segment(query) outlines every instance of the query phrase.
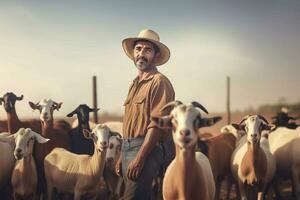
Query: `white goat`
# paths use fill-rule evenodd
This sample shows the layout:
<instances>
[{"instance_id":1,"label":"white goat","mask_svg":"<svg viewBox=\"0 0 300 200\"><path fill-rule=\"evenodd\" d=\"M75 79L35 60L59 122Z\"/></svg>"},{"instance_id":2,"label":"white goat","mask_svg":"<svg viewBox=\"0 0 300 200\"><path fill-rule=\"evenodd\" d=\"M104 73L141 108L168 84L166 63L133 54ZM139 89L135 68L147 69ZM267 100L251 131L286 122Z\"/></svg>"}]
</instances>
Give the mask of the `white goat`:
<instances>
[{"instance_id":1,"label":"white goat","mask_svg":"<svg viewBox=\"0 0 300 200\"><path fill-rule=\"evenodd\" d=\"M44 163L46 180L47 180L48 200L53 199L53 188L57 189L58 192L67 193L74 193L74 200L78 200L84 196L91 196L95 198L97 191L99 187L100 179L102 175L105 162L106 152L109 142L109 136L114 135L106 125L99 124L90 132L84 128L84 136L94 141L94 153L92 156L86 155L78 155L70 152L62 148L56 148L45 157Z\"/></svg>"},{"instance_id":2,"label":"white goat","mask_svg":"<svg viewBox=\"0 0 300 200\"><path fill-rule=\"evenodd\" d=\"M11 181L14 195L14 199L25 198L38 199L37 192L36 194L38 180L36 166L33 156L32 156L34 141L41 143L45 143L49 140L34 132L29 128L20 128L15 134L3 136L0 136L1 141L11 142L15 142L15 149L13 154L16 160L17 160L14 168L12 174Z\"/></svg>"},{"instance_id":3,"label":"white goat","mask_svg":"<svg viewBox=\"0 0 300 200\"><path fill-rule=\"evenodd\" d=\"M1 165L0 172L0 188L2 188L7 185L8 185L10 181L11 175L15 162L15 160L13 154L13 148L14 148L12 143L8 143L6 142L0 141L0 161ZM10 135L10 133L6 132L0 134L0 137L2 137Z\"/></svg>"},{"instance_id":4,"label":"white goat","mask_svg":"<svg viewBox=\"0 0 300 200\"><path fill-rule=\"evenodd\" d=\"M300 152L300 129L290 129L283 127L278 127L274 131L270 133L269 137L270 147L271 153L275 156L276 160L277 173L276 173L279 177L288 178L292 178L293 190L297 199L300 200L300 156L299 158Z\"/></svg>"},{"instance_id":5,"label":"white goat","mask_svg":"<svg viewBox=\"0 0 300 200\"><path fill-rule=\"evenodd\" d=\"M232 155L231 164L231 170L234 177L237 180L242 200L247 199L262 199L265 194L267 186L273 178L274 174L276 170L275 159L270 152L267 136L262 137L262 130L268 130L272 127L262 116L258 115L250 115L252 116L247 116L241 121L239 125L234 125L240 129L245 130L246 134L243 138L241 138L235 150Z\"/></svg>"}]
</instances>

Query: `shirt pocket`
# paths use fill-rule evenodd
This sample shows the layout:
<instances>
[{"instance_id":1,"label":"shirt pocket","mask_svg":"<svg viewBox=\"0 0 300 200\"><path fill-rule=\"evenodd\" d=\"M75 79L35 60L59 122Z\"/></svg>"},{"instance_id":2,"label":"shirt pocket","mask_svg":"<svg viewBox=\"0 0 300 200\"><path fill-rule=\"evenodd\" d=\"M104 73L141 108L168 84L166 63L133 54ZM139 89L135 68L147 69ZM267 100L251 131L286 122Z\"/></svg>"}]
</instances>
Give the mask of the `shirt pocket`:
<instances>
[{"instance_id":1,"label":"shirt pocket","mask_svg":"<svg viewBox=\"0 0 300 200\"><path fill-rule=\"evenodd\" d=\"M145 103L146 97L144 96L140 96L136 97L133 101L133 103L136 109L136 111L141 112L143 112L145 108Z\"/></svg>"},{"instance_id":2,"label":"shirt pocket","mask_svg":"<svg viewBox=\"0 0 300 200\"><path fill-rule=\"evenodd\" d=\"M133 101L133 105L135 119L138 127L143 129L145 126L146 120L147 122L146 115L147 115L146 110L146 97L144 96L137 96Z\"/></svg>"}]
</instances>

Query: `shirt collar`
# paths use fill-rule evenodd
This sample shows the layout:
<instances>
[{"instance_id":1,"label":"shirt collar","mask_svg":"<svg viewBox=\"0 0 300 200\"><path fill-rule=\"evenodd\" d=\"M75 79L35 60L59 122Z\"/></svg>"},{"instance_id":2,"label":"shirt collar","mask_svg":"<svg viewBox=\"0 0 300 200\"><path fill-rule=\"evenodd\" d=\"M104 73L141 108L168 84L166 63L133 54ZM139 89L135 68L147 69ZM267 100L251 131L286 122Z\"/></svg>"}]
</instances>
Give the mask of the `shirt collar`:
<instances>
[{"instance_id":1,"label":"shirt collar","mask_svg":"<svg viewBox=\"0 0 300 200\"><path fill-rule=\"evenodd\" d=\"M143 78L139 80L139 76L136 77L133 82L137 82L148 81L152 79L153 79L154 75L158 72L156 68L155 69L150 71L151 72L144 72L146 73Z\"/></svg>"}]
</instances>

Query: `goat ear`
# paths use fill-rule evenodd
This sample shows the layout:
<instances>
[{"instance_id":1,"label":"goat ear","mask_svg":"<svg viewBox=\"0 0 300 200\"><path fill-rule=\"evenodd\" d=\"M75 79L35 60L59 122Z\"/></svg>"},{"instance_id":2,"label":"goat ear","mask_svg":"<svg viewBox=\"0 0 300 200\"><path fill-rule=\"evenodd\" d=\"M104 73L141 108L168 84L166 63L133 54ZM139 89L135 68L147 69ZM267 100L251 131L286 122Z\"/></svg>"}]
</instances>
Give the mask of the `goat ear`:
<instances>
[{"instance_id":1,"label":"goat ear","mask_svg":"<svg viewBox=\"0 0 300 200\"><path fill-rule=\"evenodd\" d=\"M71 113L67 114L67 117L72 117L75 113L73 110Z\"/></svg>"},{"instance_id":2,"label":"goat ear","mask_svg":"<svg viewBox=\"0 0 300 200\"><path fill-rule=\"evenodd\" d=\"M3 98L0 98L0 105L2 105Z\"/></svg>"},{"instance_id":3,"label":"goat ear","mask_svg":"<svg viewBox=\"0 0 300 200\"><path fill-rule=\"evenodd\" d=\"M55 108L58 112L59 110L60 109L62 104L64 103L62 102L59 103L58 102Z\"/></svg>"},{"instance_id":4,"label":"goat ear","mask_svg":"<svg viewBox=\"0 0 300 200\"><path fill-rule=\"evenodd\" d=\"M22 94L20 97L16 97L16 100L21 101L22 100L24 96Z\"/></svg>"},{"instance_id":5,"label":"goat ear","mask_svg":"<svg viewBox=\"0 0 300 200\"><path fill-rule=\"evenodd\" d=\"M33 110L38 109L38 106L32 102L30 101L28 102L30 106Z\"/></svg>"},{"instance_id":6,"label":"goat ear","mask_svg":"<svg viewBox=\"0 0 300 200\"><path fill-rule=\"evenodd\" d=\"M245 131L245 124L241 123L243 124L238 124L232 123L234 124L230 124L238 131Z\"/></svg>"},{"instance_id":7,"label":"goat ear","mask_svg":"<svg viewBox=\"0 0 300 200\"><path fill-rule=\"evenodd\" d=\"M87 139L92 139L92 133L87 129L83 129L83 136Z\"/></svg>"},{"instance_id":8,"label":"goat ear","mask_svg":"<svg viewBox=\"0 0 300 200\"><path fill-rule=\"evenodd\" d=\"M262 126L262 130L267 130L272 131L276 129L276 125L272 124L267 124L263 123Z\"/></svg>"},{"instance_id":9,"label":"goat ear","mask_svg":"<svg viewBox=\"0 0 300 200\"><path fill-rule=\"evenodd\" d=\"M33 131L32 131L34 135L34 139L39 143L45 143L49 141L51 139L45 138L39 134Z\"/></svg>"},{"instance_id":10,"label":"goat ear","mask_svg":"<svg viewBox=\"0 0 300 200\"><path fill-rule=\"evenodd\" d=\"M91 109L91 112L96 112L100 110L100 108L94 108L96 109Z\"/></svg>"},{"instance_id":11,"label":"goat ear","mask_svg":"<svg viewBox=\"0 0 300 200\"><path fill-rule=\"evenodd\" d=\"M3 142L11 142L15 139L16 133L15 134L11 134L7 132L4 132L0 134L0 141Z\"/></svg>"},{"instance_id":12,"label":"goat ear","mask_svg":"<svg viewBox=\"0 0 300 200\"><path fill-rule=\"evenodd\" d=\"M118 138L122 138L121 134L117 132L110 130L110 136L116 136Z\"/></svg>"},{"instance_id":13,"label":"goat ear","mask_svg":"<svg viewBox=\"0 0 300 200\"><path fill-rule=\"evenodd\" d=\"M203 127L207 127L211 126L215 124L223 118L219 116L215 116L217 117L207 118L198 118L197 120L196 127L197 129Z\"/></svg>"},{"instance_id":14,"label":"goat ear","mask_svg":"<svg viewBox=\"0 0 300 200\"><path fill-rule=\"evenodd\" d=\"M164 129L168 129L172 128L172 126L171 117L169 116L165 116L161 117L151 117L151 119L155 124L157 126L160 128Z\"/></svg>"}]
</instances>

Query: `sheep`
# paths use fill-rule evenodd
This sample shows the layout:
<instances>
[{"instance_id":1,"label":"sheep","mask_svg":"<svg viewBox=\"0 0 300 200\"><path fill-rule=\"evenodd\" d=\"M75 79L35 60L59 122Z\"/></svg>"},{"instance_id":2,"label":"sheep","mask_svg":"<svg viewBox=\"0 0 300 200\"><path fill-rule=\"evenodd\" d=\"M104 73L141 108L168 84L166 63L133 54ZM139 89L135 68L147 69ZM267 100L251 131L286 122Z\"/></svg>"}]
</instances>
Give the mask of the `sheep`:
<instances>
[{"instance_id":1,"label":"sheep","mask_svg":"<svg viewBox=\"0 0 300 200\"><path fill-rule=\"evenodd\" d=\"M275 157L271 153L269 147L269 143L267 137L262 137L262 132L265 130L270 130L273 126L268 124L267 120L263 117L259 115L248 115L243 118L239 125L235 124L233 125L246 132L246 135L240 139L239 143L232 155L231 164L231 169L233 176L238 182L239 189L242 199L263 199L265 195L268 184L270 184L272 180L276 170L276 165Z\"/></svg>"},{"instance_id":2,"label":"sheep","mask_svg":"<svg viewBox=\"0 0 300 200\"><path fill-rule=\"evenodd\" d=\"M176 152L175 158L167 168L163 182L163 198L166 200L182 199L191 200L195 199L212 200L215 195L215 185L210 163L206 156L200 152L195 152L197 142L198 138L197 133L198 128L214 125L219 118L203 118L200 113L199 109L207 113L207 111L201 104L194 102L188 105L184 105L179 101L174 101L165 105L162 109L162 111L170 107L174 107L170 114L170 115L162 117L152 117L153 122L159 127L162 128L173 129L173 139L175 144Z\"/></svg>"},{"instance_id":3,"label":"sheep","mask_svg":"<svg viewBox=\"0 0 300 200\"><path fill-rule=\"evenodd\" d=\"M276 160L276 166L277 168L276 175L283 178L292 180L293 190L295 196L297 200L300 200L300 161L299 157L300 153L300 129L291 129L283 127L279 127L270 133L269 137L270 149L271 153L275 156Z\"/></svg>"},{"instance_id":4,"label":"sheep","mask_svg":"<svg viewBox=\"0 0 300 200\"><path fill-rule=\"evenodd\" d=\"M44 168L43 166L44 162L44 158L56 147L60 147L69 150L70 148L70 139L68 133L65 129L60 129L54 126L53 119L53 114L54 110L59 110L62 104L63 103L57 103L50 99L44 99L39 102L35 104L31 102L29 102L30 107L34 110L40 110L40 117L42 128L42 136L50 139L50 141L45 144L36 143L34 149L34 157L36 160L38 174L39 180L39 192L44 192L45 188Z\"/></svg>"},{"instance_id":5,"label":"sheep","mask_svg":"<svg viewBox=\"0 0 300 200\"><path fill-rule=\"evenodd\" d=\"M92 109L88 106L85 104L81 104L73 111L67 115L67 117L71 117L75 114L77 114L77 117L79 122L77 127L72 129L69 133L70 137L71 147L71 152L78 154L85 154L92 155L94 151L94 148L93 141L85 138L83 135L83 129L92 130L90 129L89 120L89 113L92 112L100 110L98 109Z\"/></svg>"},{"instance_id":6,"label":"sheep","mask_svg":"<svg viewBox=\"0 0 300 200\"><path fill-rule=\"evenodd\" d=\"M96 193L100 183L100 179L102 175L105 162L106 153L109 142L109 136L115 135L107 126L102 124L99 124L90 132L86 129L83 130L84 136L88 138L93 140L94 144L94 153L92 156L88 155L80 155L72 153L62 148L56 148L52 150L50 154L47 155L44 161L45 173L46 178L47 182L47 188L48 200L53 199L53 191L55 188L58 192L69 193L74 193L74 200L78 200L82 197L87 196L95 198Z\"/></svg>"},{"instance_id":7,"label":"sheep","mask_svg":"<svg viewBox=\"0 0 300 200\"><path fill-rule=\"evenodd\" d=\"M4 136L0 135L0 141L9 142L14 142L15 146L15 149L13 154L16 160L17 160L12 173L11 181L14 195L14 199L38 199L37 190L37 184L38 180L35 162L33 156L32 156L34 141L41 143L44 143L50 140L43 137L39 134L34 132L29 128L20 128L16 133Z\"/></svg>"},{"instance_id":8,"label":"sheep","mask_svg":"<svg viewBox=\"0 0 300 200\"><path fill-rule=\"evenodd\" d=\"M124 191L124 183L122 177L116 175L115 170L115 165L120 156L121 152L121 150L122 140L120 136L111 136L109 140L109 145L106 154L105 165L103 173L103 177L105 181L108 191L108 199L119 199Z\"/></svg>"},{"instance_id":9,"label":"sheep","mask_svg":"<svg viewBox=\"0 0 300 200\"><path fill-rule=\"evenodd\" d=\"M16 101L20 101L23 99L23 95L19 96L19 97L14 94L15 93L9 92L8 92L1 98L0 99L0 106L2 101L4 104L4 108L7 113L7 131L11 133L15 133L16 132L22 127L26 128L30 128L35 131L37 132L41 132L41 125L39 121L39 120L24 121L20 121L16 112L15 105Z\"/></svg>"},{"instance_id":10,"label":"sheep","mask_svg":"<svg viewBox=\"0 0 300 200\"><path fill-rule=\"evenodd\" d=\"M13 148L14 148L12 143L9 143L0 141L0 161L1 165L0 170L0 191L1 199L9 199L10 187L9 189L11 175L15 162L15 160L13 154ZM6 132L0 133L1 137L10 135L10 133Z\"/></svg>"}]
</instances>

